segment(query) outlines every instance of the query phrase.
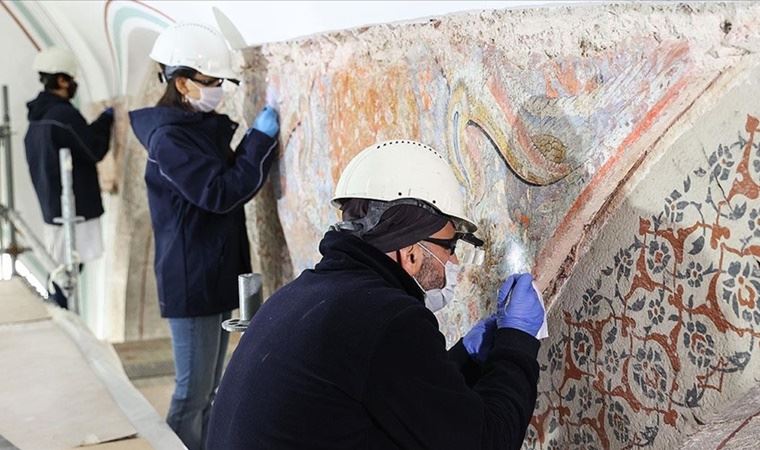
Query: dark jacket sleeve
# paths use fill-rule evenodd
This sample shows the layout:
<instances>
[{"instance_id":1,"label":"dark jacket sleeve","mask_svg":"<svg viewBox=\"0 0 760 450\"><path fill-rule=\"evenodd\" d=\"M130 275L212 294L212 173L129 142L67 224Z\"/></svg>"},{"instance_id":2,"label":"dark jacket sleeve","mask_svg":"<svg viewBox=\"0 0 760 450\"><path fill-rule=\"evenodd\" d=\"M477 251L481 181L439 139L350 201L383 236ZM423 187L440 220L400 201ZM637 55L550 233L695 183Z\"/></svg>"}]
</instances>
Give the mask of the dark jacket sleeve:
<instances>
[{"instance_id":1,"label":"dark jacket sleeve","mask_svg":"<svg viewBox=\"0 0 760 450\"><path fill-rule=\"evenodd\" d=\"M378 340L370 366L364 401L367 409L377 424L400 448L464 449L519 449L535 406L539 368L536 359L539 343L536 339L517 330L507 329L497 331L494 346L483 368L483 373L472 388L467 385L458 367L445 350L445 342L432 315L422 307L415 306L407 308L391 321L383 337Z\"/></svg>"},{"instance_id":2,"label":"dark jacket sleeve","mask_svg":"<svg viewBox=\"0 0 760 450\"><path fill-rule=\"evenodd\" d=\"M91 125L87 124L83 116L73 107L67 104L55 108L50 111L49 119L57 122L53 129L54 140L60 148L70 148L73 158L85 160L95 163L101 161L108 152L113 121L113 115L103 112Z\"/></svg>"},{"instance_id":3,"label":"dark jacket sleeve","mask_svg":"<svg viewBox=\"0 0 760 450\"><path fill-rule=\"evenodd\" d=\"M481 367L476 361L472 359L465 348L462 340L460 339L448 352L449 359L457 366L460 372L464 376L468 386L473 386L481 376Z\"/></svg>"},{"instance_id":4,"label":"dark jacket sleeve","mask_svg":"<svg viewBox=\"0 0 760 450\"><path fill-rule=\"evenodd\" d=\"M163 177L167 179L179 192L187 200L201 209L218 214L228 213L251 199L263 185L274 158L277 141L258 131L254 130L246 137L231 166L224 160L201 150L179 130L170 130L156 137L155 149L152 153Z\"/></svg>"}]
</instances>

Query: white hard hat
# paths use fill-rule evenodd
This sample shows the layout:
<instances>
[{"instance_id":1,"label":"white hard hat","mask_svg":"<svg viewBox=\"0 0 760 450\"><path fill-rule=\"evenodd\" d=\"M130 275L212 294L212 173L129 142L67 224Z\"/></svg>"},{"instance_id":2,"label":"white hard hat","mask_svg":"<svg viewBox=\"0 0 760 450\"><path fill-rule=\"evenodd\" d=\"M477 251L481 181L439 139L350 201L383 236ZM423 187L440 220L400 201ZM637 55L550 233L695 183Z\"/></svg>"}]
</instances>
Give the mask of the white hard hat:
<instances>
[{"instance_id":1,"label":"white hard hat","mask_svg":"<svg viewBox=\"0 0 760 450\"><path fill-rule=\"evenodd\" d=\"M33 62L33 68L36 72L52 74L62 73L75 78L77 71L77 63L73 53L69 50L57 47L51 47L39 52L36 56Z\"/></svg>"},{"instance_id":2,"label":"white hard hat","mask_svg":"<svg viewBox=\"0 0 760 450\"><path fill-rule=\"evenodd\" d=\"M450 217L460 231L471 233L477 231L477 225L466 216L463 191L448 163L441 155L429 146L409 140L397 140L378 143L365 149L351 160L340 176L332 203L337 208L347 199L356 198L390 202L395 200L414 199L423 201L445 215Z\"/></svg>"},{"instance_id":3,"label":"white hard hat","mask_svg":"<svg viewBox=\"0 0 760 450\"><path fill-rule=\"evenodd\" d=\"M217 30L208 25L195 23L177 23L166 28L157 38L150 54L151 59L167 66L182 66L191 68L207 76L218 78L233 79L237 78L236 74L232 67L232 55L227 43L222 34Z\"/></svg>"}]
</instances>

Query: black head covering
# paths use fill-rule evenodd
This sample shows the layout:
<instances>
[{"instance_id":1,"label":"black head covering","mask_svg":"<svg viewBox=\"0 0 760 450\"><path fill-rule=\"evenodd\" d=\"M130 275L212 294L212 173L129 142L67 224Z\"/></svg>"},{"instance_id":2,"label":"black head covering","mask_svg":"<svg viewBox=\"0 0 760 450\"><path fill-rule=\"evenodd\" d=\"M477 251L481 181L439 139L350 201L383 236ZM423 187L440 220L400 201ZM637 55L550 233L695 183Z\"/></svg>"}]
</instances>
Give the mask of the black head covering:
<instances>
[{"instance_id":1,"label":"black head covering","mask_svg":"<svg viewBox=\"0 0 760 450\"><path fill-rule=\"evenodd\" d=\"M387 253L404 248L431 236L442 229L451 220L445 216L437 214L418 206L407 204L393 205L383 213L378 224L369 231L361 235L361 238L381 251ZM343 221L350 221L364 217L367 213L370 201L363 199L350 199L341 206Z\"/></svg>"}]
</instances>

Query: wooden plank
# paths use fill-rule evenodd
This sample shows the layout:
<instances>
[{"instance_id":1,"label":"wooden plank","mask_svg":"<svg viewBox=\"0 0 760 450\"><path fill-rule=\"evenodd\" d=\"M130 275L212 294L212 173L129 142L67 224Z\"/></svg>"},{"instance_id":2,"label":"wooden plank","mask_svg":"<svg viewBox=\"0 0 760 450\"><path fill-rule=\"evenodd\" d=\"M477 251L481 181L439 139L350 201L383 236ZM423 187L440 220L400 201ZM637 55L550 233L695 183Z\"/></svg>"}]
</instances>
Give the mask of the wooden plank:
<instances>
[{"instance_id":1,"label":"wooden plank","mask_svg":"<svg viewBox=\"0 0 760 450\"><path fill-rule=\"evenodd\" d=\"M112 441L136 435L136 430L114 401L100 379L96 376L78 348L54 321L47 320L4 326L0 327L0 372L2 379L0 386L0 435L22 450L32 450L36 449L57 450Z\"/></svg>"}]
</instances>

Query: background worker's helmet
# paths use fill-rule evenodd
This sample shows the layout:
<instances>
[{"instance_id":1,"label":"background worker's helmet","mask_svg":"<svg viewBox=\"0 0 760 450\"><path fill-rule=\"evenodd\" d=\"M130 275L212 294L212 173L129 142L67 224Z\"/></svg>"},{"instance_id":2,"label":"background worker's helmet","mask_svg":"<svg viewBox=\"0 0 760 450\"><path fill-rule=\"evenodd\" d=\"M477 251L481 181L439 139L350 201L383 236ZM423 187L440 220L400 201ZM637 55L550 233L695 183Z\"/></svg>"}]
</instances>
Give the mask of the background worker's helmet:
<instances>
[{"instance_id":1,"label":"background worker's helmet","mask_svg":"<svg viewBox=\"0 0 760 450\"><path fill-rule=\"evenodd\" d=\"M195 23L179 23L168 27L157 37L150 54L150 58L168 67L179 67L192 69L212 78L236 79L236 74L232 64L232 55L227 43L221 32L208 25Z\"/></svg>"},{"instance_id":2,"label":"background worker's helmet","mask_svg":"<svg viewBox=\"0 0 760 450\"><path fill-rule=\"evenodd\" d=\"M463 190L445 158L426 144L406 140L396 140L378 143L365 149L351 160L341 174L332 203L335 207L340 207L344 200L355 198L389 202L396 202L411 199L422 201L442 214L449 217L458 231L470 234L477 230L477 226L466 214Z\"/></svg>"},{"instance_id":3,"label":"background worker's helmet","mask_svg":"<svg viewBox=\"0 0 760 450\"><path fill-rule=\"evenodd\" d=\"M39 52L35 57L32 68L37 72L48 74L57 74L61 73L69 76L73 78L77 75L77 63L73 53L69 50L58 47L51 47Z\"/></svg>"}]
</instances>

